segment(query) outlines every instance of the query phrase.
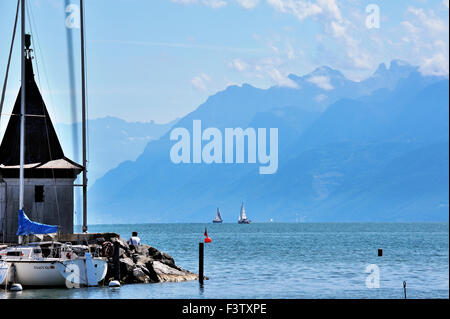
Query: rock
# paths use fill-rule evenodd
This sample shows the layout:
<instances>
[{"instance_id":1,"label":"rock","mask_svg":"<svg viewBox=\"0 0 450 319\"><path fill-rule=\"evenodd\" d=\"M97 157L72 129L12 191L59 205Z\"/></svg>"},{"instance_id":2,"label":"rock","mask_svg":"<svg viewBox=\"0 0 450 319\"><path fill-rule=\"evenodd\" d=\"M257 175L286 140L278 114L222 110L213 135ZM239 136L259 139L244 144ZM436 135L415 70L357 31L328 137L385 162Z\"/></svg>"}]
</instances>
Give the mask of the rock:
<instances>
[{"instance_id":1,"label":"rock","mask_svg":"<svg viewBox=\"0 0 450 319\"><path fill-rule=\"evenodd\" d=\"M118 239L117 239L119 243L120 247L127 251L131 250L130 249L129 245L128 244L125 239L121 238L120 238Z\"/></svg>"},{"instance_id":2,"label":"rock","mask_svg":"<svg viewBox=\"0 0 450 319\"><path fill-rule=\"evenodd\" d=\"M148 249L149 256L152 256L158 252L159 252L156 248L149 246Z\"/></svg>"},{"instance_id":3,"label":"rock","mask_svg":"<svg viewBox=\"0 0 450 319\"><path fill-rule=\"evenodd\" d=\"M135 265L132 259L127 257L119 259L120 265L121 278L132 272L134 268Z\"/></svg>"},{"instance_id":4,"label":"rock","mask_svg":"<svg viewBox=\"0 0 450 319\"><path fill-rule=\"evenodd\" d=\"M172 260L170 259L163 259L158 261L160 262L178 270L182 270L182 268L178 267L174 262L172 258Z\"/></svg>"},{"instance_id":5,"label":"rock","mask_svg":"<svg viewBox=\"0 0 450 319\"><path fill-rule=\"evenodd\" d=\"M148 257L149 255L149 250L150 246L143 244L142 245L136 246L135 245L135 250L137 254Z\"/></svg>"},{"instance_id":6,"label":"rock","mask_svg":"<svg viewBox=\"0 0 450 319\"><path fill-rule=\"evenodd\" d=\"M142 256L137 254L133 254L133 260L135 263L136 264L140 264L144 266L145 266L149 263L151 264L153 261L154 260L150 257Z\"/></svg>"},{"instance_id":7,"label":"rock","mask_svg":"<svg viewBox=\"0 0 450 319\"><path fill-rule=\"evenodd\" d=\"M119 250L119 257L122 258L130 257L126 250L120 247Z\"/></svg>"},{"instance_id":8,"label":"rock","mask_svg":"<svg viewBox=\"0 0 450 319\"><path fill-rule=\"evenodd\" d=\"M123 238L111 238L111 242L118 241L120 246L119 253L120 257L119 261L120 265L121 283L146 283L169 282L178 282L198 279L198 275L183 269L177 266L173 258L169 255L155 248L148 245L142 244L138 246L128 245ZM108 258L108 269L106 279L109 281L114 280L114 268L113 257Z\"/></svg>"},{"instance_id":9,"label":"rock","mask_svg":"<svg viewBox=\"0 0 450 319\"><path fill-rule=\"evenodd\" d=\"M149 252L149 256L153 258L154 260L163 261L165 264L170 265L175 265L174 259L169 255L165 253L160 251L153 247L149 247L148 252Z\"/></svg>"},{"instance_id":10,"label":"rock","mask_svg":"<svg viewBox=\"0 0 450 319\"><path fill-rule=\"evenodd\" d=\"M152 264L154 270L160 282L176 282L192 280L198 280L198 275L185 270L181 270L173 268L166 264L159 261L154 261Z\"/></svg>"},{"instance_id":11,"label":"rock","mask_svg":"<svg viewBox=\"0 0 450 319\"><path fill-rule=\"evenodd\" d=\"M150 280L149 276L145 274L144 270L140 267L135 267L133 270L133 276L135 280L135 281L143 283L147 283L151 281ZM148 270L147 271L148 273Z\"/></svg>"},{"instance_id":12,"label":"rock","mask_svg":"<svg viewBox=\"0 0 450 319\"><path fill-rule=\"evenodd\" d=\"M162 258L161 260L168 265L175 265L174 259L169 255L163 252L161 252Z\"/></svg>"},{"instance_id":13,"label":"rock","mask_svg":"<svg viewBox=\"0 0 450 319\"><path fill-rule=\"evenodd\" d=\"M104 241L109 241L113 242L113 240L119 238L120 236L118 234L114 233L103 233L100 235L95 237L98 238L102 237L106 240Z\"/></svg>"}]
</instances>

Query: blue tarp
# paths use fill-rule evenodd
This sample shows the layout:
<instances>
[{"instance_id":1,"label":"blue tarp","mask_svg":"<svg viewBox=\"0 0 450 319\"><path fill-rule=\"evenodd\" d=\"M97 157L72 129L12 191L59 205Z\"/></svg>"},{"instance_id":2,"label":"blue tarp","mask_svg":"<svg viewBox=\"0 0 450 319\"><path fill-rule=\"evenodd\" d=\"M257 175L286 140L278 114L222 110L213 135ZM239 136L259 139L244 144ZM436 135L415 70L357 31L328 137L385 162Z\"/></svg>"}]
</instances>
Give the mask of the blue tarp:
<instances>
[{"instance_id":1,"label":"blue tarp","mask_svg":"<svg viewBox=\"0 0 450 319\"><path fill-rule=\"evenodd\" d=\"M23 235L38 234L36 235L42 234L57 233L58 229L58 227L39 223L31 221L26 215L23 210L19 210L19 214L18 212L19 218L18 229L16 233L19 236Z\"/></svg>"}]
</instances>

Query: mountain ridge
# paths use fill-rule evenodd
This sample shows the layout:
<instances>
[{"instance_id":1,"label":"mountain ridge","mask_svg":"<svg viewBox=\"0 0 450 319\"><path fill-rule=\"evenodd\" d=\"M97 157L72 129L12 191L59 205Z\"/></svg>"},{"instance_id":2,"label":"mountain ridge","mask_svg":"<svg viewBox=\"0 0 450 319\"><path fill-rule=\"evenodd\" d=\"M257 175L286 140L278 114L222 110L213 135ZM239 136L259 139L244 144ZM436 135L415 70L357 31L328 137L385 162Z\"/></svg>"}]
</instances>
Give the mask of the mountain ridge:
<instances>
[{"instance_id":1,"label":"mountain ridge","mask_svg":"<svg viewBox=\"0 0 450 319\"><path fill-rule=\"evenodd\" d=\"M169 131L156 140L149 142L137 160L122 163L99 179L92 188L90 205L94 223L105 223L105 216L114 216L115 221L139 222L210 221L213 217L216 207L220 206L224 220L236 219L238 206L244 200L251 220L266 221L270 218L281 221L295 221L299 219L310 221L390 221L448 220L448 194L444 196L446 185L439 182L433 196L429 194L421 200L414 201L414 185L431 183L437 169L441 169L444 182L448 180L448 171L443 170L441 163L424 156L421 164L424 175L417 175L410 190L410 199L401 201L391 200L391 208L385 201L386 192L398 190L387 188L383 194L383 178L389 179L383 168L396 158L406 161L405 154L434 145L433 153L448 162L448 121L442 117L448 112L448 79L440 77L423 77L415 67L394 60L388 68L380 66L372 77L358 83L344 79L339 87L331 76L329 84L337 87L318 86L328 82L321 77L317 83L308 82L307 76L327 76L330 69L322 68L315 73L299 77L299 88L272 87L265 90L246 85L230 87L210 97L195 110L179 120L176 126L192 130L192 120L201 119L203 128L215 127L221 130L227 127L279 127L279 169L275 175L259 175L256 164L185 164L175 165L170 160L169 151L174 142L169 140ZM399 181L395 185L408 186L407 182L411 172L393 176ZM428 101L432 101L434 112L422 112ZM327 99L320 101L313 100L318 93L328 95ZM421 130L414 130L425 113L428 122L420 123ZM125 215L131 208L135 211L133 218ZM370 193L370 189L378 190L378 197ZM436 202L444 206L436 208ZM357 213L358 208L365 211Z\"/></svg>"}]
</instances>

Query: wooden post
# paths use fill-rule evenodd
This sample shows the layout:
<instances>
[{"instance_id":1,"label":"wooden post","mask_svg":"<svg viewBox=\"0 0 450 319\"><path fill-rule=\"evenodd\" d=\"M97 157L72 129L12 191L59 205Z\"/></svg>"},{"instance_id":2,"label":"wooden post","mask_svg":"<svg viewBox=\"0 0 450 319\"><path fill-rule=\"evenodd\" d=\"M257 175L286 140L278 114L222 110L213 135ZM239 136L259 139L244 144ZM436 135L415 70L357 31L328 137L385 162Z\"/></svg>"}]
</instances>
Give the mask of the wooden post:
<instances>
[{"instance_id":1,"label":"wooden post","mask_svg":"<svg viewBox=\"0 0 450 319\"><path fill-rule=\"evenodd\" d=\"M403 282L404 294L404 298L407 299L406 288L406 281Z\"/></svg>"},{"instance_id":2,"label":"wooden post","mask_svg":"<svg viewBox=\"0 0 450 319\"><path fill-rule=\"evenodd\" d=\"M199 282L202 286L204 279L204 243L200 242L199 245Z\"/></svg>"},{"instance_id":3,"label":"wooden post","mask_svg":"<svg viewBox=\"0 0 450 319\"><path fill-rule=\"evenodd\" d=\"M114 252L113 256L114 272L114 279L118 281L120 281L120 254L119 256L120 247L119 242L116 240L114 243Z\"/></svg>"},{"instance_id":4,"label":"wooden post","mask_svg":"<svg viewBox=\"0 0 450 319\"><path fill-rule=\"evenodd\" d=\"M382 249L378 249L378 255L380 258L383 254L383 250Z\"/></svg>"}]
</instances>

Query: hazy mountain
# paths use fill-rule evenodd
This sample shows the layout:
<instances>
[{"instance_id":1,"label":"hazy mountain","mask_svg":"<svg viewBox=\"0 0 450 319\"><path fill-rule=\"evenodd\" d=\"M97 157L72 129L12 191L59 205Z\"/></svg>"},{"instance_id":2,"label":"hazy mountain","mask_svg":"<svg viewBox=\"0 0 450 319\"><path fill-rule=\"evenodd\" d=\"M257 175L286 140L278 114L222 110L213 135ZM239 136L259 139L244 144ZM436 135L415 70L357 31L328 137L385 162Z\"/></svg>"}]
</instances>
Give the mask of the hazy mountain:
<instances>
[{"instance_id":1,"label":"hazy mountain","mask_svg":"<svg viewBox=\"0 0 450 319\"><path fill-rule=\"evenodd\" d=\"M102 176L109 170L115 167L120 163L127 160L135 160L143 151L149 141L158 139L170 129L175 122L164 124L159 124L152 122L129 122L113 117L107 117L90 120L88 122L88 155L89 182L94 183L96 179ZM66 156L81 163L81 123L74 124L56 124L56 129ZM74 148L74 143L78 143L78 149Z\"/></svg>"},{"instance_id":2,"label":"hazy mountain","mask_svg":"<svg viewBox=\"0 0 450 319\"><path fill-rule=\"evenodd\" d=\"M305 76L289 76L297 84L297 88L274 87L264 90L247 85L230 87L212 96L204 103L177 123L175 127L184 127L192 132L192 120L201 119L203 128L215 127L220 129L242 127L266 128L275 127L279 129L279 158L277 174L260 176L258 169L261 164L172 164L169 155L174 141L170 141L168 132L157 140L149 142L140 156L134 161L125 161L96 182L90 193L90 222L131 222L210 221L214 216L216 207L220 207L225 221L236 222L241 201L245 201L249 217L256 221L267 221L270 217L277 221L387 221L448 220L448 122L449 84L448 79L421 76L417 69L400 61L393 61L388 69L382 64L372 77L360 82L352 82L337 71L324 66Z\"/></svg>"}]
</instances>

